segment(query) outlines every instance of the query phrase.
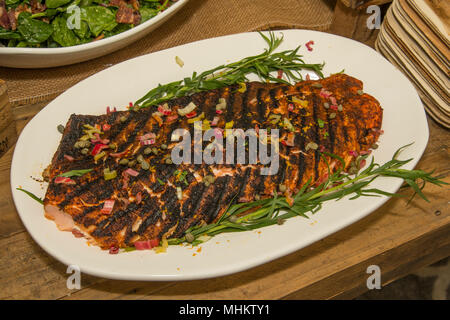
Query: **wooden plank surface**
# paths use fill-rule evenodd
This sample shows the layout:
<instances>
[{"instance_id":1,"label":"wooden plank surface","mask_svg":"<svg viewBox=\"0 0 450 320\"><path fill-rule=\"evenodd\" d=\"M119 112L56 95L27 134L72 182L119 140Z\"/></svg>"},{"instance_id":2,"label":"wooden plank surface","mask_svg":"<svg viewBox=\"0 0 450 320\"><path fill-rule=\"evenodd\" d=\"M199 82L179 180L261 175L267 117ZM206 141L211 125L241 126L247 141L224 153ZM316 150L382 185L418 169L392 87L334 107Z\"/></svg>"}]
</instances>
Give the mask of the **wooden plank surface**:
<instances>
[{"instance_id":1,"label":"wooden plank surface","mask_svg":"<svg viewBox=\"0 0 450 320\"><path fill-rule=\"evenodd\" d=\"M15 142L17 138L16 130L13 119L10 105L7 92L7 87L5 82L0 79L0 156L2 156Z\"/></svg>"},{"instance_id":2,"label":"wooden plank surface","mask_svg":"<svg viewBox=\"0 0 450 320\"><path fill-rule=\"evenodd\" d=\"M417 268L431 263L450 255L450 229L449 190L427 185L424 191L430 197L430 204L418 199L407 205L405 199L392 199L379 209L364 219L308 247L264 265L236 274L215 279L181 282L145 282L109 280L82 274L82 290L68 290L66 286L66 267L48 255L36 245L25 230L16 212L12 201L9 180L9 172L12 155L11 149L0 160L0 213L0 246L5 249L0 252L0 299L20 298L57 299L182 299L287 299L310 298L351 298L365 291L366 270L369 265L376 264L381 267L383 285ZM450 174L449 140L450 132L430 121L430 142L418 167L425 170L436 170L437 174ZM14 110L19 131L32 116L28 109Z\"/></svg>"},{"instance_id":3,"label":"wooden plank surface","mask_svg":"<svg viewBox=\"0 0 450 320\"><path fill-rule=\"evenodd\" d=\"M287 256L240 273L215 279L181 282L142 282L109 280L82 274L81 290L69 290L66 286L66 267L48 255L34 243L24 228L17 214L11 197L9 173L13 150L11 148L0 160L0 246L5 249L0 251L0 299L161 299L300 299L323 298L352 298L366 291L367 267L373 264L380 265L383 285L405 275L418 268L432 263L450 255L450 212L449 208L450 190L428 185L424 191L430 199L430 204L418 199L407 205L405 199L392 199L379 209L362 220L318 242ZM429 119L430 140L424 155L417 167L426 170L436 170L437 174L447 175L446 181L450 183L450 160L449 149L450 133ZM362 21L360 17L353 19L345 28L336 23L333 32L372 44L377 31L368 33L356 27ZM22 130L24 125L45 105L41 104L12 109L18 133ZM341 12L340 22L345 22L345 13Z\"/></svg>"}]
</instances>

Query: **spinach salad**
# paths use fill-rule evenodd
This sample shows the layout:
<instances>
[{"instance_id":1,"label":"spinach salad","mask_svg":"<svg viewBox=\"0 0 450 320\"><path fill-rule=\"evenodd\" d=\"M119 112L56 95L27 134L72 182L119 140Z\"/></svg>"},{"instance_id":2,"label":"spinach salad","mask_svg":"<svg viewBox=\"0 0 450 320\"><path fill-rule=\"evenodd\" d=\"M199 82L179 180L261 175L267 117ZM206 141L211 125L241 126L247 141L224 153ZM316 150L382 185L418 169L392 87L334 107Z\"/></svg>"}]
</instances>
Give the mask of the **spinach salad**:
<instances>
[{"instance_id":1,"label":"spinach salad","mask_svg":"<svg viewBox=\"0 0 450 320\"><path fill-rule=\"evenodd\" d=\"M98 40L115 35L130 29L152 18L175 2L177 0L0 0L0 47L17 47L50 48L74 46Z\"/></svg>"}]
</instances>

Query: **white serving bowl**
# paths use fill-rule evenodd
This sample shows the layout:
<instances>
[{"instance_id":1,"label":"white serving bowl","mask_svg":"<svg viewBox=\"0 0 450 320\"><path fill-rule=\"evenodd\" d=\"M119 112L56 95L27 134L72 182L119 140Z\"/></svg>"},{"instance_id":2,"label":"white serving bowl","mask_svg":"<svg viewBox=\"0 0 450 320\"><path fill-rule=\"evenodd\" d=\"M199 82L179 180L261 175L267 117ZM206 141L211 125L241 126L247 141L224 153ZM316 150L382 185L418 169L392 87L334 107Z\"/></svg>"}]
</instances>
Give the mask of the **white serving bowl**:
<instances>
[{"instance_id":1,"label":"white serving bowl","mask_svg":"<svg viewBox=\"0 0 450 320\"><path fill-rule=\"evenodd\" d=\"M41 68L54 67L78 63L99 57L120 49L141 38L159 26L177 12L180 8L186 4L188 0L179 0L161 13L145 22L131 29L113 36L100 40L76 46L56 48L14 48L0 47L0 66L16 68Z\"/></svg>"}]
</instances>

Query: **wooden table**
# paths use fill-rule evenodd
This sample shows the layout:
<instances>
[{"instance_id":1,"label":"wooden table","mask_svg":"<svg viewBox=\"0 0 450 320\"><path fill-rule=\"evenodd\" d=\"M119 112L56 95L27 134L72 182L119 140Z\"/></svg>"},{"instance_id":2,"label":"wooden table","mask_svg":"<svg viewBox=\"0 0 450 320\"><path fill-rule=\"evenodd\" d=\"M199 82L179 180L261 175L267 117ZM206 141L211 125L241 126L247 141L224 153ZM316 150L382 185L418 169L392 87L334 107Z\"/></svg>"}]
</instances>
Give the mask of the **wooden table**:
<instances>
[{"instance_id":1,"label":"wooden table","mask_svg":"<svg viewBox=\"0 0 450 320\"><path fill-rule=\"evenodd\" d=\"M182 282L142 282L109 280L82 274L81 290L68 290L66 286L66 266L49 256L35 244L24 228L15 209L11 195L9 176L13 150L11 148L0 160L0 249L0 299L192 299L304 299L353 298L366 291L367 266L378 265L381 269L381 280L384 285L417 269L435 262L450 255L450 189L428 186L423 190L432 202L426 202L418 198L408 205L406 199L392 199L379 209L362 220L310 246L277 260L237 274L213 279ZM450 182L450 162L449 149L450 133L429 119L430 139L424 155L417 167L424 170L435 170L436 174L446 175L445 181ZM16 107L13 112L18 132L44 105ZM373 45L374 33L355 32L351 30L352 37ZM338 26L333 32L345 35L351 29ZM412 191L402 191L408 194Z\"/></svg>"}]
</instances>

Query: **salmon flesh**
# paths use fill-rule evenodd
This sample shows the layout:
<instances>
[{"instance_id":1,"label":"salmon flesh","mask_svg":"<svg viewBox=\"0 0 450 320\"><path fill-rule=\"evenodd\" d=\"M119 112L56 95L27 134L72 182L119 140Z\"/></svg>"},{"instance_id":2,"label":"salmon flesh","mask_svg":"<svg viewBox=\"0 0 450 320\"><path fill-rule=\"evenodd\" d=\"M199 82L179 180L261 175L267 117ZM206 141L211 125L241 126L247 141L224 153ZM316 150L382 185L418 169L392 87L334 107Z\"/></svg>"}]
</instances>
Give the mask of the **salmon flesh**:
<instances>
[{"instance_id":1,"label":"salmon flesh","mask_svg":"<svg viewBox=\"0 0 450 320\"><path fill-rule=\"evenodd\" d=\"M321 80L308 80L291 85L251 82L198 93L168 101L164 108L154 106L136 111L109 112L103 115L71 115L65 127L61 141L48 169L49 184L44 201L46 217L54 220L61 230L79 229L94 243L104 249L115 247L130 247L137 241L179 237L189 228L196 225L213 223L221 217L231 203L254 201L256 196L263 198L271 197L282 188L284 197L294 194L308 181L317 184L326 179L329 165L332 169L340 166L340 162L324 153L331 153L343 158L347 170L357 155L366 154L377 141L381 130L383 109L375 98L363 92L363 82L344 74L337 74ZM211 127L222 128L230 127L244 129L279 129L279 169L274 175L260 175L261 164L173 164L170 160L171 151L176 144L171 139L173 130L185 127L191 134L195 128L191 120L200 116L199 120ZM71 171L93 169L87 173L62 179L57 176ZM195 113L180 115L178 111L192 103L196 106ZM105 171L114 173L115 177L107 180ZM80 148L80 141L92 141ZM113 206L109 211L104 209L108 204Z\"/></svg>"}]
</instances>

